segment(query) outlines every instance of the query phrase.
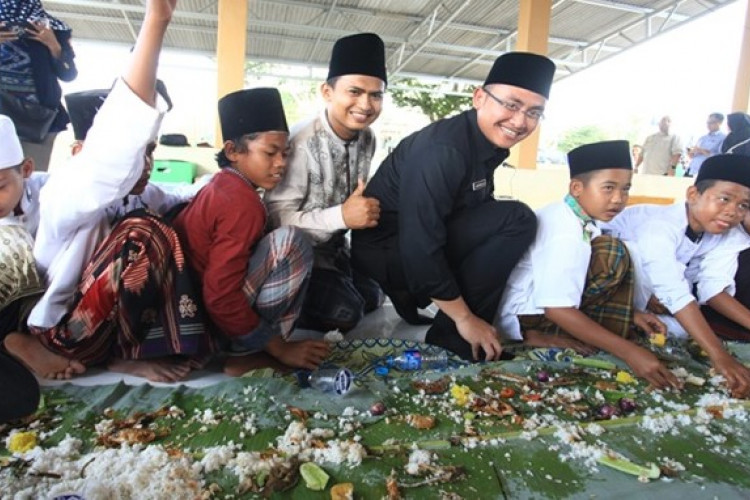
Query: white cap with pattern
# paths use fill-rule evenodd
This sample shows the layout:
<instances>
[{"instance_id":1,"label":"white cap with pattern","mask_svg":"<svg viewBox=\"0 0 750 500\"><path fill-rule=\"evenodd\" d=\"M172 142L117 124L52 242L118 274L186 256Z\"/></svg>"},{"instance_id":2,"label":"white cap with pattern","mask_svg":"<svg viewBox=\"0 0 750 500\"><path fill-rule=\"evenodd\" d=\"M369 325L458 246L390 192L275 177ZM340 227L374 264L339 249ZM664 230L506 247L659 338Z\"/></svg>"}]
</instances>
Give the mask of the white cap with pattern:
<instances>
[{"instance_id":1,"label":"white cap with pattern","mask_svg":"<svg viewBox=\"0 0 750 500\"><path fill-rule=\"evenodd\" d=\"M4 169L17 166L23 162L24 156L20 142L16 132L15 126L10 118L4 115L0 115L0 169Z\"/></svg>"}]
</instances>

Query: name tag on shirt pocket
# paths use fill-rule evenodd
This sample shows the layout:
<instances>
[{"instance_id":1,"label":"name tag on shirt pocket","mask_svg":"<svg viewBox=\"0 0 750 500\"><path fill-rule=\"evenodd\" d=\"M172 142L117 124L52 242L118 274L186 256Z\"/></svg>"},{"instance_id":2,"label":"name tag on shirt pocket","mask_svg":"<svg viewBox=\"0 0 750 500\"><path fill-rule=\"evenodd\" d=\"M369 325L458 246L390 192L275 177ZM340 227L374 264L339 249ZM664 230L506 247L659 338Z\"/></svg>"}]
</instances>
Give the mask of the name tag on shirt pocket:
<instances>
[{"instance_id":1,"label":"name tag on shirt pocket","mask_svg":"<svg viewBox=\"0 0 750 500\"><path fill-rule=\"evenodd\" d=\"M472 184L472 191L477 191L485 189L487 185L487 180L485 179L481 179L483 180L474 181Z\"/></svg>"}]
</instances>

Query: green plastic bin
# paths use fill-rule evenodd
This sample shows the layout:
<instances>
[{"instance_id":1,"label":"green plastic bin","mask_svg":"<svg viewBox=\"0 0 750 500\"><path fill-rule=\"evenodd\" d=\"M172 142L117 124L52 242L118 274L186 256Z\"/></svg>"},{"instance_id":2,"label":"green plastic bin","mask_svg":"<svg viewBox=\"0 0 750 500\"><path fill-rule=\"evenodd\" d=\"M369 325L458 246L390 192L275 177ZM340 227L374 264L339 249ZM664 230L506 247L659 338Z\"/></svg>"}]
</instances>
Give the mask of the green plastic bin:
<instances>
[{"instance_id":1,"label":"green plastic bin","mask_svg":"<svg viewBox=\"0 0 750 500\"><path fill-rule=\"evenodd\" d=\"M196 163L180 160L155 160L153 168L150 177L151 182L166 183L183 183L192 184L195 178L197 167Z\"/></svg>"}]
</instances>

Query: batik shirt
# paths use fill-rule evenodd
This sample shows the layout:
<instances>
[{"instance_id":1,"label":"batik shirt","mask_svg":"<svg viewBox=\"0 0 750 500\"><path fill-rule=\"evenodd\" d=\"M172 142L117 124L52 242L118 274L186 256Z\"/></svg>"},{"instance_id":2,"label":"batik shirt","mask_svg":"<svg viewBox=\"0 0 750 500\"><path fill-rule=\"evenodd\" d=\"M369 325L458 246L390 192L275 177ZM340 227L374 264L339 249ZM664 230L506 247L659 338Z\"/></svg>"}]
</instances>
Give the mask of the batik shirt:
<instances>
[{"instance_id":1,"label":"batik shirt","mask_svg":"<svg viewBox=\"0 0 750 500\"><path fill-rule=\"evenodd\" d=\"M360 179L367 181L376 145L375 137L371 129L367 128L359 133L356 138L346 141L338 137L331 128L324 110L319 116L293 127L290 142L291 149L283 179L275 188L264 195L272 229L284 225L293 225L301 228L309 235L314 246L319 248L329 245L335 248L343 243L343 234L347 231L342 212L342 205L356 188ZM316 253L316 265L324 265L317 258L321 252Z\"/></svg>"}]
</instances>

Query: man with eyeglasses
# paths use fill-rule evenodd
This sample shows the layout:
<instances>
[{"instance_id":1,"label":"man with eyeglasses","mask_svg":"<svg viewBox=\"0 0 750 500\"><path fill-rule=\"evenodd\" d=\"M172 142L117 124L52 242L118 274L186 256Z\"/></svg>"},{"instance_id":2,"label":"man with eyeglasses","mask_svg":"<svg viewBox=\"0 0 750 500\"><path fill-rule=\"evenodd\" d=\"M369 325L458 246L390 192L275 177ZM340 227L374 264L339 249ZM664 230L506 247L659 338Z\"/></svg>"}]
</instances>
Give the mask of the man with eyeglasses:
<instances>
[{"instance_id":1,"label":"man with eyeglasses","mask_svg":"<svg viewBox=\"0 0 750 500\"><path fill-rule=\"evenodd\" d=\"M379 199L381 211L379 226L352 232L352 262L359 271L377 281L393 303L400 316L410 323L420 323L418 310L433 301L440 309L427 333L426 342L443 347L470 360L498 360L503 352L498 333L491 323L507 280L513 268L534 239L537 220L530 208L518 201L498 201L493 198L495 169L508 157L510 148L533 133L542 118L555 70L554 64L546 57L530 53L512 52L500 56L495 62L484 84L473 92L473 109L432 124L404 139L382 163L365 190L365 195Z\"/></svg>"},{"instance_id":2,"label":"man with eyeglasses","mask_svg":"<svg viewBox=\"0 0 750 500\"><path fill-rule=\"evenodd\" d=\"M709 133L699 138L696 145L688 148L688 155L691 159L686 174L687 178L697 176L704 161L708 158L721 152L721 146L726 136L720 129L724 119L724 115L720 113L711 113L708 118L707 122L707 126Z\"/></svg>"}]
</instances>

